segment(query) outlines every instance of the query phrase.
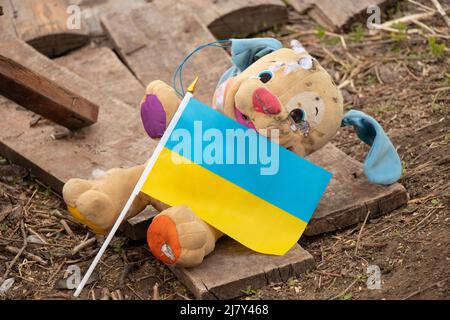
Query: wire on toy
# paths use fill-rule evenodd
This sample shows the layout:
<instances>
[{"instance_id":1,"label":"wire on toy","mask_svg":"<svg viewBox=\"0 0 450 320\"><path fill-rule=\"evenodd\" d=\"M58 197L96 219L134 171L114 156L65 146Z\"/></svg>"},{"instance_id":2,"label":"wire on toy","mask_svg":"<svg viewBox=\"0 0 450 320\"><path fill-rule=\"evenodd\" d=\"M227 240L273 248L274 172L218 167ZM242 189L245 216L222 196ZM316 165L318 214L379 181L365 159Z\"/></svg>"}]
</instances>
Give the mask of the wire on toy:
<instances>
[{"instance_id":1,"label":"wire on toy","mask_svg":"<svg viewBox=\"0 0 450 320\"><path fill-rule=\"evenodd\" d=\"M196 48L184 58L184 59L180 64L174 74L172 80L172 85L177 94L181 97L184 97L185 93L182 77L183 67L186 62L197 52L207 47L216 47L224 49L229 47L230 49L231 45L221 45L220 43L231 41L228 39L225 40L219 40L201 45ZM177 76L178 74L179 83L181 91L178 90L177 85Z\"/></svg>"}]
</instances>

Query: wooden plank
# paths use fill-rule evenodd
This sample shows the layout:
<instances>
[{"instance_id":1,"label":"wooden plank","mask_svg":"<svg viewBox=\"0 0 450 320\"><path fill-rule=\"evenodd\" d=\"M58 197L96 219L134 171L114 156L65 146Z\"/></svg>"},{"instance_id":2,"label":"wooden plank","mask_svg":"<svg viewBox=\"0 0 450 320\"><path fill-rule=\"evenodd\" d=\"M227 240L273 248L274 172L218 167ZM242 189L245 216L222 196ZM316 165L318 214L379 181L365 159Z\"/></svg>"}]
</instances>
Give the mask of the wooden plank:
<instances>
[{"instance_id":1,"label":"wooden plank","mask_svg":"<svg viewBox=\"0 0 450 320\"><path fill-rule=\"evenodd\" d=\"M99 107L76 93L70 91L54 82L8 58L0 54L0 94L10 99L32 111L41 115L59 124L71 129L77 129L91 125L97 121Z\"/></svg>"},{"instance_id":2,"label":"wooden plank","mask_svg":"<svg viewBox=\"0 0 450 320\"><path fill-rule=\"evenodd\" d=\"M194 13L202 24L206 25L210 31L217 39L240 38L263 31L278 25L286 23L288 16L287 8L281 0L251 0L247 1L235 0L220 1L214 0L205 0L201 1L195 0L155 0L156 4L167 11L171 9L174 3L182 3L184 10Z\"/></svg>"},{"instance_id":3,"label":"wooden plank","mask_svg":"<svg viewBox=\"0 0 450 320\"><path fill-rule=\"evenodd\" d=\"M0 96L0 153L10 159L15 163L31 169L38 178L47 183L57 191L61 192L63 183L72 177L90 178L94 169L106 170L110 168L142 164L149 158L155 146L155 142L148 138L142 126L139 112L134 108L104 93L93 84L81 78L72 72L40 54L26 44L16 39L5 39L0 36L2 43L0 47L0 53L16 60L26 67L45 76L54 82L63 83L68 90L78 93L100 106L98 122L92 126L78 130L73 136L58 140L51 139L51 135L55 129L52 123L44 122L32 127L29 124L33 117L33 113L20 107L13 102Z\"/></svg>"},{"instance_id":4,"label":"wooden plank","mask_svg":"<svg viewBox=\"0 0 450 320\"><path fill-rule=\"evenodd\" d=\"M66 12L70 3L68 0L48 0L44 1L28 0L0 0L0 5L3 7L5 15L0 20L6 19L3 22L2 29L14 34L21 39L25 41L42 53L50 57L58 56L83 46L90 40L86 29L82 23L79 28L70 29L67 22L70 16L70 12Z\"/></svg>"},{"instance_id":5,"label":"wooden plank","mask_svg":"<svg viewBox=\"0 0 450 320\"><path fill-rule=\"evenodd\" d=\"M359 21L364 24L366 19L368 18L370 14L367 13L367 8L371 5L377 5L382 9L394 2L391 0L342 0L338 1L332 0L320 0L314 1L312 6L309 9L311 0L291 0L293 8L301 11L309 8L308 13L314 20L323 26L331 30L338 30L347 28L356 21Z\"/></svg>"},{"instance_id":6,"label":"wooden plank","mask_svg":"<svg viewBox=\"0 0 450 320\"><path fill-rule=\"evenodd\" d=\"M158 8L153 2L127 13L113 13L102 17L102 23L113 42L117 51L139 80L145 85L154 80L160 79L171 84L173 74L178 66L191 51L200 45L214 40L214 38L205 27L200 24L194 17L176 6L171 7L169 15L166 10ZM210 104L218 80L222 74L231 64L229 57L224 50L217 48L206 48L192 57L183 69L184 87L198 75L200 76L200 82L196 94L196 98Z\"/></svg>"},{"instance_id":7,"label":"wooden plank","mask_svg":"<svg viewBox=\"0 0 450 320\"><path fill-rule=\"evenodd\" d=\"M272 282L285 282L292 277L297 277L314 266L314 260L311 254L302 248L297 244L287 253L283 256L275 256L259 254L246 248L229 238L225 238L218 241L216 248L211 254L207 256L201 265L190 269L171 267L172 272L177 276L198 299L231 299L244 295L243 291L249 286L253 289L258 289Z\"/></svg>"},{"instance_id":8,"label":"wooden plank","mask_svg":"<svg viewBox=\"0 0 450 320\"><path fill-rule=\"evenodd\" d=\"M388 186L383 186L370 183L364 175L362 164L347 155L330 143L322 149L308 157L309 160L326 169L333 173L333 177L328 187L305 232L305 236L311 236L333 231L353 225L364 220L369 209L371 218L386 214L403 205L408 201L408 195L405 188L398 183Z\"/></svg>"},{"instance_id":9,"label":"wooden plank","mask_svg":"<svg viewBox=\"0 0 450 320\"><path fill-rule=\"evenodd\" d=\"M388 186L382 186L369 183L363 173L363 168L361 163L348 156L332 144L328 144L322 149L307 157L307 159L333 173L333 177L306 230L304 235L309 236L317 235L345 228L363 221L367 214L369 209L371 218L386 214L403 205L408 201L408 195L405 188L398 183ZM146 230L150 224L151 220L138 215L136 222L129 226L133 228L128 232L137 238L144 239L147 233L138 230Z\"/></svg>"},{"instance_id":10,"label":"wooden plank","mask_svg":"<svg viewBox=\"0 0 450 320\"><path fill-rule=\"evenodd\" d=\"M316 0L289 0L289 5L297 12L302 14L309 10L313 5L315 1Z\"/></svg>"},{"instance_id":11,"label":"wooden plank","mask_svg":"<svg viewBox=\"0 0 450 320\"><path fill-rule=\"evenodd\" d=\"M150 224L153 219L159 212L151 206L149 206L136 216L129 219L122 224L119 229L126 237L132 240L136 241L146 239L147 230Z\"/></svg>"},{"instance_id":12,"label":"wooden plank","mask_svg":"<svg viewBox=\"0 0 450 320\"><path fill-rule=\"evenodd\" d=\"M94 84L105 93L126 103L138 109L140 101L145 93L145 89L142 85L119 59L113 51L107 47L98 47L94 46L85 48L76 51L68 55L55 59L58 64L62 65L76 74Z\"/></svg>"},{"instance_id":13,"label":"wooden plank","mask_svg":"<svg viewBox=\"0 0 450 320\"><path fill-rule=\"evenodd\" d=\"M84 0L71 0L73 4L79 5L81 8L82 18L86 26L89 31L89 35L93 37L99 37L104 35L104 31L101 25L100 20L103 15L113 12L119 12L124 13L132 9L140 7L142 5L148 2L145 0L104 0L100 1Z\"/></svg>"}]
</instances>

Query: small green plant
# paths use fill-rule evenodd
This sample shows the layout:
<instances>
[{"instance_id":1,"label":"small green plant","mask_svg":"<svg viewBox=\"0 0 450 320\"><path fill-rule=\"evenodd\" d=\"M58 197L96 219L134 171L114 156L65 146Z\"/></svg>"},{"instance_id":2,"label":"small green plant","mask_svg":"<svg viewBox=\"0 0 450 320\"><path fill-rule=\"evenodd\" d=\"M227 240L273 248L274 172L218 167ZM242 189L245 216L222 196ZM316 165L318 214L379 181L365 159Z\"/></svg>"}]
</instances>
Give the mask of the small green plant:
<instances>
[{"instance_id":1,"label":"small green plant","mask_svg":"<svg viewBox=\"0 0 450 320\"><path fill-rule=\"evenodd\" d=\"M445 75L447 83L450 84L450 73L446 73Z\"/></svg>"},{"instance_id":2,"label":"small green plant","mask_svg":"<svg viewBox=\"0 0 450 320\"><path fill-rule=\"evenodd\" d=\"M352 300L353 296L352 297L352 293L349 293L345 294L342 298L342 300Z\"/></svg>"},{"instance_id":3,"label":"small green plant","mask_svg":"<svg viewBox=\"0 0 450 320\"><path fill-rule=\"evenodd\" d=\"M298 280L296 278L292 277L290 277L287 282L288 285L291 286L295 286L293 285L297 284Z\"/></svg>"},{"instance_id":4,"label":"small green plant","mask_svg":"<svg viewBox=\"0 0 450 320\"><path fill-rule=\"evenodd\" d=\"M352 30L349 35L350 40L354 42L362 42L362 41L364 38L365 34L365 30L362 24L358 23L357 23L353 26Z\"/></svg>"},{"instance_id":5,"label":"small green plant","mask_svg":"<svg viewBox=\"0 0 450 320\"><path fill-rule=\"evenodd\" d=\"M326 36L326 30L322 25L321 27L320 25L316 27L316 34L319 39L320 40L322 41Z\"/></svg>"},{"instance_id":6,"label":"small green plant","mask_svg":"<svg viewBox=\"0 0 450 320\"><path fill-rule=\"evenodd\" d=\"M336 36L332 36L332 37L327 38L325 42L330 45L335 45L339 44L341 40L340 41L340 37Z\"/></svg>"},{"instance_id":7,"label":"small green plant","mask_svg":"<svg viewBox=\"0 0 450 320\"><path fill-rule=\"evenodd\" d=\"M441 114L445 114L450 112L450 108L448 106L440 104L441 103L433 103L431 107L432 111L432 112Z\"/></svg>"},{"instance_id":8,"label":"small green plant","mask_svg":"<svg viewBox=\"0 0 450 320\"><path fill-rule=\"evenodd\" d=\"M247 295L257 295L259 292L259 290L253 289L250 285L246 287L247 288L240 291Z\"/></svg>"},{"instance_id":9,"label":"small green plant","mask_svg":"<svg viewBox=\"0 0 450 320\"><path fill-rule=\"evenodd\" d=\"M407 38L407 24L406 24L402 22L399 22L395 24L391 27L393 28L399 31L400 32L391 32L390 34L390 38L395 41L398 42L402 42L406 40Z\"/></svg>"},{"instance_id":10,"label":"small green plant","mask_svg":"<svg viewBox=\"0 0 450 320\"><path fill-rule=\"evenodd\" d=\"M119 240L117 241L112 244L112 248L115 253L120 253L122 251L122 247L124 244L125 243L121 240Z\"/></svg>"},{"instance_id":11,"label":"small green plant","mask_svg":"<svg viewBox=\"0 0 450 320\"><path fill-rule=\"evenodd\" d=\"M392 6L386 10L386 13L390 21L397 13L400 12L401 9L400 4L401 4L400 1L396 1L395 5Z\"/></svg>"},{"instance_id":12,"label":"small green plant","mask_svg":"<svg viewBox=\"0 0 450 320\"><path fill-rule=\"evenodd\" d=\"M428 38L428 48L429 52L433 57L437 58L441 58L444 54L446 47L444 43L442 43L438 44L435 36L431 36L429 37Z\"/></svg>"},{"instance_id":13,"label":"small green plant","mask_svg":"<svg viewBox=\"0 0 450 320\"><path fill-rule=\"evenodd\" d=\"M437 198L435 198L431 200L431 204L434 206L436 206L440 204L440 200Z\"/></svg>"},{"instance_id":14,"label":"small green plant","mask_svg":"<svg viewBox=\"0 0 450 320\"><path fill-rule=\"evenodd\" d=\"M0 231L2 232L7 231L9 227L8 226L8 225L4 223L0 223Z\"/></svg>"},{"instance_id":15,"label":"small green plant","mask_svg":"<svg viewBox=\"0 0 450 320\"><path fill-rule=\"evenodd\" d=\"M449 133L445 135L443 140L444 144L448 144L450 141L450 133Z\"/></svg>"}]
</instances>

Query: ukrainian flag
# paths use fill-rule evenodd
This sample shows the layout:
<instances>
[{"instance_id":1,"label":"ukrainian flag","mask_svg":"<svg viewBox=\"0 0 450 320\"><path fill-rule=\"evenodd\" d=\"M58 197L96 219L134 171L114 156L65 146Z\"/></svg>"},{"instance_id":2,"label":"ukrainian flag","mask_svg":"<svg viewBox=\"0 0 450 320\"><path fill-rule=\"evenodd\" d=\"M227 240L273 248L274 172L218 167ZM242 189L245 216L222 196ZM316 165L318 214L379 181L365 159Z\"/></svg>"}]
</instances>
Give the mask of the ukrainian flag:
<instances>
[{"instance_id":1,"label":"ukrainian flag","mask_svg":"<svg viewBox=\"0 0 450 320\"><path fill-rule=\"evenodd\" d=\"M305 229L331 178L330 173L293 153L193 98L185 98L161 140L154 154L154 163L141 191L171 206L187 205L203 220L242 244L255 251L266 254L283 255L297 242ZM258 141L258 156L255 156L255 146L250 143L241 144L225 139L233 132L245 133L247 142ZM270 150L271 154L260 157L265 154L260 149ZM271 156L273 162L271 170L267 161ZM238 159L241 154L246 155L244 161ZM208 141L205 141L205 133L209 133ZM221 137L225 140L217 141Z\"/></svg>"}]
</instances>

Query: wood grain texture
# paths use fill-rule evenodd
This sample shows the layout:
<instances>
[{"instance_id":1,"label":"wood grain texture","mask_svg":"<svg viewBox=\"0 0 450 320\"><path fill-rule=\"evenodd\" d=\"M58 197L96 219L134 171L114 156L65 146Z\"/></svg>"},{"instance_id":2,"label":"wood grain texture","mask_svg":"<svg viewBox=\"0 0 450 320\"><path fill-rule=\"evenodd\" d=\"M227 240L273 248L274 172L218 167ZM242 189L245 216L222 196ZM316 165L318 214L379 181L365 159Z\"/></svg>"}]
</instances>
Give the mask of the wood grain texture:
<instances>
[{"instance_id":1,"label":"wood grain texture","mask_svg":"<svg viewBox=\"0 0 450 320\"><path fill-rule=\"evenodd\" d=\"M0 5L4 7L5 15L8 19L4 26L7 27L9 33L13 33L19 38L26 42L45 55L51 57L59 56L69 51L82 47L90 40L86 29L83 24L77 29L68 29L67 22L70 15L67 11L69 4L69 0L48 0L44 1L28 0L0 0Z\"/></svg>"},{"instance_id":2,"label":"wood grain texture","mask_svg":"<svg viewBox=\"0 0 450 320\"><path fill-rule=\"evenodd\" d=\"M72 3L77 5L81 7L82 11L82 18L88 31L90 36L95 37L103 36L104 32L100 20L102 16L112 12L117 12L124 13L132 9L140 7L142 5L148 2L145 0L68 0Z\"/></svg>"},{"instance_id":3,"label":"wood grain texture","mask_svg":"<svg viewBox=\"0 0 450 320\"><path fill-rule=\"evenodd\" d=\"M151 3L126 13L113 13L103 17L102 22L122 59L144 85L158 79L165 81L172 85L172 76L178 66L189 53L199 45L215 40L208 30L197 21L195 17L184 11L175 5L171 8L170 15L166 10L158 8L155 4ZM196 94L197 98L206 103L210 103L217 83L221 75L231 64L229 57L223 49L215 48L207 48L194 55L184 67L183 72L184 88L199 74L200 80Z\"/></svg>"},{"instance_id":4,"label":"wood grain texture","mask_svg":"<svg viewBox=\"0 0 450 320\"><path fill-rule=\"evenodd\" d=\"M10 99L32 111L41 115L61 125L71 129L79 129L91 125L97 121L99 107L78 94L70 91L56 83L8 58L0 54L0 94Z\"/></svg>"},{"instance_id":5,"label":"wood grain texture","mask_svg":"<svg viewBox=\"0 0 450 320\"><path fill-rule=\"evenodd\" d=\"M195 0L155 0L155 3L166 11L170 11L175 3L180 3L184 9L196 15L201 23L207 26L210 31L217 39L240 38L248 36L287 22L288 16L287 8L281 0L251 0L247 1L235 0L205 0L201 1Z\"/></svg>"},{"instance_id":6,"label":"wood grain texture","mask_svg":"<svg viewBox=\"0 0 450 320\"><path fill-rule=\"evenodd\" d=\"M383 186L370 183L364 175L362 164L347 155L332 144L330 144L306 158L316 164L333 173L333 177L312 218L304 234L308 236L316 235L341 229L358 223L364 220L369 209L371 218L386 214L403 205L408 201L408 195L405 188L398 183L393 184L389 186Z\"/></svg>"},{"instance_id":7,"label":"wood grain texture","mask_svg":"<svg viewBox=\"0 0 450 320\"><path fill-rule=\"evenodd\" d=\"M276 256L259 254L252 251L241 245L229 238L225 238L219 240L214 251L204 259L201 265L189 269L173 267L170 268L178 278L194 295L198 299L230 299L245 295L242 291L250 286L253 289L258 289L272 282L285 282L292 277L297 277L314 266L314 260L311 254L302 248L297 244L287 253L283 256Z\"/></svg>"},{"instance_id":8,"label":"wood grain texture","mask_svg":"<svg viewBox=\"0 0 450 320\"><path fill-rule=\"evenodd\" d=\"M137 109L141 100L145 93L145 89L142 85L119 59L113 51L107 47L99 47L93 46L78 50L68 55L53 60L70 70L76 74L92 83L99 89L105 93L124 102Z\"/></svg>"},{"instance_id":9,"label":"wood grain texture","mask_svg":"<svg viewBox=\"0 0 450 320\"><path fill-rule=\"evenodd\" d=\"M73 177L90 178L94 169L101 169L105 170L115 167L128 167L144 163L150 156L155 146L155 142L148 138L142 126L139 111L132 107L102 92L92 83L85 80L53 61L38 53L31 47L16 39L1 39L4 46L0 46L0 53L13 58L26 67L44 76L57 83L63 83L68 90L76 92L101 107L98 122L92 126L78 130L71 136L64 139L55 140L50 137L55 128L52 123L44 122L32 127L29 124L34 114L20 107L15 103L1 96L0 99L0 153L10 159L15 163L31 169L34 174L57 191L61 192L64 182Z\"/></svg>"},{"instance_id":10,"label":"wood grain texture","mask_svg":"<svg viewBox=\"0 0 450 320\"><path fill-rule=\"evenodd\" d=\"M291 0L293 8L300 12L304 11L309 9L308 14L317 22L323 26L331 30L338 30L347 28L354 22L359 21L364 24L369 15L367 12L367 8L371 5L377 5L382 9L395 1L389 0L321 0L314 1L308 0Z\"/></svg>"}]
</instances>

